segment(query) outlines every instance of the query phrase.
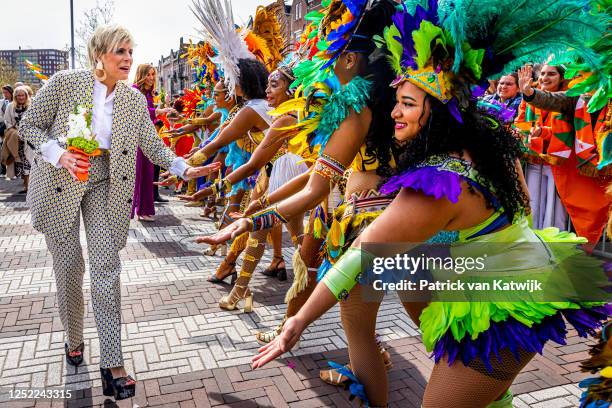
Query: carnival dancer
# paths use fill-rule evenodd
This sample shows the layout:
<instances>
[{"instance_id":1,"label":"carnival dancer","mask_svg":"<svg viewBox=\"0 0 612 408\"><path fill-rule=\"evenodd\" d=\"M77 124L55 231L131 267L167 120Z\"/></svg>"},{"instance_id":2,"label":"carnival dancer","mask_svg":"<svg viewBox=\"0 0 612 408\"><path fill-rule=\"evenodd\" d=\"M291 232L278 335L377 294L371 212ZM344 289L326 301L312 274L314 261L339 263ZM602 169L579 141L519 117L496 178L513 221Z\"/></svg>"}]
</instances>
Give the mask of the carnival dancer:
<instances>
[{"instance_id":1,"label":"carnival dancer","mask_svg":"<svg viewBox=\"0 0 612 408\"><path fill-rule=\"evenodd\" d=\"M335 251L341 252L360 233L391 201L393 196L380 193L377 188L382 176L389 175L394 164L391 149L393 123L390 117L393 97L389 83L393 77L384 54L376 51L372 38L388 24L395 9L393 1L375 1L369 8L365 1L355 6L338 1L332 1L321 20L321 27L326 31L317 42L323 40L331 43L327 49L294 69L303 73L300 80L307 96L310 88L327 103L311 109L319 115L306 112L307 120L303 120L295 130L305 129L301 137L321 154L308 174L296 178L269 196L261 205L267 205L268 209L240 220L206 240L211 243L221 242L247 231L259 231L287 221L323 202L342 179L349 164L352 170L346 184L345 199L348 204L337 211L338 220L331 224L328 235L328 246L337 245ZM294 259L295 282L287 293L288 313L297 313L316 285L317 268L322 260L318 257L321 240L325 231L319 220L313 223L321 226L310 228L304 239L304 244ZM281 331L282 325L271 331L259 333L256 338L263 343L270 342ZM310 98L303 96L300 110L305 110ZM326 370L322 375L324 380L335 383ZM316 213L326 217L327 208L317 209ZM388 355L380 348L380 353L390 367ZM333 66L334 75L330 76L324 70ZM329 27L341 21L336 32ZM271 208L277 198L284 201ZM346 33L338 38L337 32ZM294 108L301 105L293 103Z\"/></svg>"},{"instance_id":2,"label":"carnival dancer","mask_svg":"<svg viewBox=\"0 0 612 408\"><path fill-rule=\"evenodd\" d=\"M136 161L135 186L130 219L137 215L140 221L154 221L155 210L154 201L155 195L154 184L154 165L144 154L138 147ZM156 72L155 68L149 64L141 64L137 68L135 81L133 87L143 93L147 101L147 106L151 121L154 122L157 115L166 114L172 111L172 108L156 108L153 103L153 96L155 92Z\"/></svg>"},{"instance_id":3,"label":"carnival dancer","mask_svg":"<svg viewBox=\"0 0 612 408\"><path fill-rule=\"evenodd\" d=\"M254 174L261 169L260 177L266 177L267 194L260 197L259 201L265 203L266 196L293 178L307 171L308 167L303 162L306 157L295 154L295 150L282 129L294 125L296 121L296 114L290 111L278 117L273 123L270 129L247 163L240 167L222 180L208 188L204 189L192 196L180 197L189 200L197 200L209 195L213 194L222 189L225 183L234 184ZM234 310L240 300L245 300L245 312L252 310L252 293L248 287L252 275L263 254L265 247L266 237L270 231L264 230L251 233L249 237L240 275L230 294L220 300L219 305L222 309ZM292 95L288 88L295 79L291 67L282 66L270 74L266 91L267 101L271 107L276 107L288 100ZM303 213L291 219L287 226L295 246L300 242L303 231ZM301 150L301 146L296 147Z\"/></svg>"},{"instance_id":4,"label":"carnival dancer","mask_svg":"<svg viewBox=\"0 0 612 408\"><path fill-rule=\"evenodd\" d=\"M231 164L234 170L248 161L250 155L263 138L272 121L268 113L270 109L265 99L268 73L263 63L256 59L235 29L230 1L210 0L193 1L192 10L202 25L210 43L214 46L218 53L215 60L222 69L229 92L245 100L244 105L232 120L220 133L216 138L193 155L189 160L194 163L201 163L224 146L231 145L226 160L227 164ZM233 270L237 256L245 248L247 236L236 241L220 268ZM233 186L226 183L221 193L236 192L244 183ZM241 202L248 203L248 199ZM227 221L234 221L229 217ZM204 242L199 239L195 242ZM230 211L236 212L237 208Z\"/></svg>"},{"instance_id":5,"label":"carnival dancer","mask_svg":"<svg viewBox=\"0 0 612 408\"><path fill-rule=\"evenodd\" d=\"M214 87L211 102L204 111L202 117L191 120L184 126L178 129L174 129L171 133L175 133L179 135L195 131L200 128L204 129L202 140L199 146L192 149L190 156L202 148L216 137L229 116L229 111L236 105L236 98L228 95L227 88L222 81L218 81ZM216 209L214 198L203 210L202 216L206 217L211 215L216 216ZM224 162L226 151L220 148L220 152L213 158L205 162ZM198 180L197 187L197 192L208 183L206 177Z\"/></svg>"},{"instance_id":6,"label":"carnival dancer","mask_svg":"<svg viewBox=\"0 0 612 408\"><path fill-rule=\"evenodd\" d=\"M553 229L534 231L528 227L525 211L529 204L521 180L519 143L508 128L476 109L475 97L486 88L485 77L509 71L537 55L535 50L545 49L552 54L581 49L583 42L573 31L577 21L584 21L579 29L581 35L600 36L605 27L601 19L586 18L587 2L578 7L574 1L558 1L551 5L554 15L565 16L552 24L527 17L537 8L530 2L495 1L490 7L458 1L438 2L431 0L426 7L408 1L393 18L394 24L385 31L384 38L395 71L396 105L392 114L395 121L395 138L402 151L398 164L400 174L390 179L380 190L386 194L402 189L389 207L361 233L352 246L331 268L300 311L286 322L280 335L254 358L253 367L258 368L292 348L305 328L340 300L343 325L348 338L351 369L339 368L354 383L349 388L370 406L386 407L388 399L384 367L372 336L380 302L365 298L368 266L376 256L359 246L363 243L426 242L442 231L453 232L457 241L450 246L451 254L467 251L483 254L478 244L489 244L487 269L470 277L486 281L498 277L522 279L529 277L551 278L553 284L568 274L586 271L589 275L587 286L593 285L602 272L600 263L571 246L560 248L546 242L585 243L584 239ZM401 299L412 320L419 323L426 349L434 353L435 365L424 395L423 407L512 407L509 385L527 362L550 340L563 343L567 333L564 318L583 336L590 334L606 320L612 308L603 302L577 299L562 285L549 294L559 301L544 300L527 295L519 299L494 301L464 292L457 294L463 302L440 300L426 305L414 302L409 293ZM518 253L521 242L528 243L529 254ZM533 32L545 33L531 42ZM255 219L246 222L250 228L259 221ZM477 44L487 44L487 51L477 48ZM586 269L571 264L580 261ZM605 300L596 286L593 291Z\"/></svg>"},{"instance_id":7,"label":"carnival dancer","mask_svg":"<svg viewBox=\"0 0 612 408\"><path fill-rule=\"evenodd\" d=\"M40 91L21 121L20 135L35 151L28 197L34 228L43 233L53 258L53 267L57 285L59 313L67 336L65 351L67 364L77 366L82 363L84 351L83 332L84 299L82 286L85 267L79 236L80 212L84 220L91 271L91 295L100 344L100 373L104 395L113 396L118 400L134 396L136 383L125 371L121 347L121 296L119 251L125 246L129 227L129 217L134 187L136 151L139 146L147 157L181 177L192 178L203 176L215 170L217 166L192 168L166 148L157 134L148 110L145 95L121 82L127 79L132 62L132 37L126 29L119 26L104 26L97 29L88 43L88 56L92 70L62 71L54 75ZM86 151L97 146L92 157L74 150ZM61 146L67 142L69 151ZM87 117L92 118L90 127ZM88 178L86 182L77 181Z\"/></svg>"}]
</instances>

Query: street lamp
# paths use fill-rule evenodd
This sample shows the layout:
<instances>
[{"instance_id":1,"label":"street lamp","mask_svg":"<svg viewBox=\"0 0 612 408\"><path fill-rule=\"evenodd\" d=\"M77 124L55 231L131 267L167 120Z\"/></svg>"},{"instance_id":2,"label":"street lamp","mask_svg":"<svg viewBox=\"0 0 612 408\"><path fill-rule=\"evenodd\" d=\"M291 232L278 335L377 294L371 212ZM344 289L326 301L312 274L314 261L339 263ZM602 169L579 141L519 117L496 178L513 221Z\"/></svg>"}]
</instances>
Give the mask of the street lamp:
<instances>
[{"instance_id":1,"label":"street lamp","mask_svg":"<svg viewBox=\"0 0 612 408\"><path fill-rule=\"evenodd\" d=\"M71 32L71 69L75 69L75 56L74 35L74 17L73 4L73 0L70 0L70 16L71 24L70 22Z\"/></svg>"}]
</instances>

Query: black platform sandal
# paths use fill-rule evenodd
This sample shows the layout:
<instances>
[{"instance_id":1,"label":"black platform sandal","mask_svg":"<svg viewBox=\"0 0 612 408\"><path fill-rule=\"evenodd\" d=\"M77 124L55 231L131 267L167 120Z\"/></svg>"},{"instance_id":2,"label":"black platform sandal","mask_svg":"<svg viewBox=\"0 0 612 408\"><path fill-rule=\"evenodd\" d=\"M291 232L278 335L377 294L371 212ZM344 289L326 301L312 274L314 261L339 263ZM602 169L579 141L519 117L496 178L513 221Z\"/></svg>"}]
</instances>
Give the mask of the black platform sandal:
<instances>
[{"instance_id":1,"label":"black platform sandal","mask_svg":"<svg viewBox=\"0 0 612 408\"><path fill-rule=\"evenodd\" d=\"M65 343L65 349L66 361L68 365L74 366L78 366L83 363L83 359L84 343L81 343L76 349L72 351L68 351L68 345L69 344Z\"/></svg>"},{"instance_id":2,"label":"black platform sandal","mask_svg":"<svg viewBox=\"0 0 612 408\"><path fill-rule=\"evenodd\" d=\"M112 377L112 371L108 368L100 368L103 393L106 396L114 396L115 400L121 400L133 397L135 396L136 382L131 376L115 378Z\"/></svg>"}]
</instances>

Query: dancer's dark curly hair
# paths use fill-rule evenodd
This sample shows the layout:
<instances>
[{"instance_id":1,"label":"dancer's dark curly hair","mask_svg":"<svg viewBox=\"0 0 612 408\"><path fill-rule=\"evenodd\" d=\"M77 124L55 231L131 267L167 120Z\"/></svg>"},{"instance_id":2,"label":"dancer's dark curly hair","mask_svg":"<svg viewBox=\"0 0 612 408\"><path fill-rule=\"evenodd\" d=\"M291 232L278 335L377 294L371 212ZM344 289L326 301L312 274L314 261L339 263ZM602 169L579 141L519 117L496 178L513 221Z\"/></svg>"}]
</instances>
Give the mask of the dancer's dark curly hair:
<instances>
[{"instance_id":1,"label":"dancer's dark curly hair","mask_svg":"<svg viewBox=\"0 0 612 408\"><path fill-rule=\"evenodd\" d=\"M238 66L240 74L239 83L245 98L249 100L254 99L264 99L266 95L265 91L267 86L268 78L268 72L264 64L257 60L253 59L239 59Z\"/></svg>"},{"instance_id":2,"label":"dancer's dark curly hair","mask_svg":"<svg viewBox=\"0 0 612 408\"><path fill-rule=\"evenodd\" d=\"M366 50L370 52L361 54L367 61L364 77L372 82L371 94L367 104L372 113L372 120L365 141L367 155L371 158L364 158L364 162L378 160L377 174L385 177L391 175L393 171L390 165L391 159L392 136L394 131L394 123L391 114L394 104L395 91L389 85L396 77L382 49L377 49L372 39L377 35L381 35L384 28L392 24L392 15L396 12L394 0L376 0L361 21L347 48L348 50L355 49Z\"/></svg>"},{"instance_id":3,"label":"dancer's dark curly hair","mask_svg":"<svg viewBox=\"0 0 612 408\"><path fill-rule=\"evenodd\" d=\"M461 155L465 152L469 153L475 169L479 172L479 184L492 187L495 191L495 196L504 209L510 223L517 212L528 211L529 203L516 168L517 160L521 155L520 142L509 127L496 124L477 111L475 102L462 112L463 123L459 123L452 115L447 106L427 94L430 105L430 115L417 137L397 148L398 165L397 172L399 173L413 167L431 155L456 153Z\"/></svg>"}]
</instances>

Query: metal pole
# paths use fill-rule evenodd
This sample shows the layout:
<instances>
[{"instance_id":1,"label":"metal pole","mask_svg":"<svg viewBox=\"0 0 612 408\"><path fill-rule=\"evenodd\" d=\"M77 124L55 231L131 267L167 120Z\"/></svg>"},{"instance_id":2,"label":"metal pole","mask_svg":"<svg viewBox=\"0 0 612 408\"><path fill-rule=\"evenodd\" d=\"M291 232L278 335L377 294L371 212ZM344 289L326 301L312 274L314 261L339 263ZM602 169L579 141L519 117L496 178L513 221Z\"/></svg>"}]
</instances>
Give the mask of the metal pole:
<instances>
[{"instance_id":1,"label":"metal pole","mask_svg":"<svg viewBox=\"0 0 612 408\"><path fill-rule=\"evenodd\" d=\"M74 15L73 0L70 0L70 16L71 38L71 69L75 69L75 55L74 34Z\"/></svg>"}]
</instances>

